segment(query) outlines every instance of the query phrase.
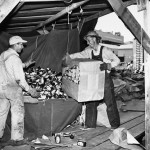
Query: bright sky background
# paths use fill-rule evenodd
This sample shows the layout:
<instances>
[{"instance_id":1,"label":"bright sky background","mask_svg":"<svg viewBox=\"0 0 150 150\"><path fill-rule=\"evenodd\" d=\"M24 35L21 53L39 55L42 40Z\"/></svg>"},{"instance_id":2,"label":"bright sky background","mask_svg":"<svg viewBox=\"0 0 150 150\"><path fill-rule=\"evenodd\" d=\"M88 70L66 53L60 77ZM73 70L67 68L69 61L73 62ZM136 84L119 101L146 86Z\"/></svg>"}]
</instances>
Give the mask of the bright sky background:
<instances>
[{"instance_id":1,"label":"bright sky background","mask_svg":"<svg viewBox=\"0 0 150 150\"><path fill-rule=\"evenodd\" d=\"M128 30L124 24L118 17L115 13L111 13L109 14L99 18L98 21L98 22L95 28L97 30L102 30L104 32L112 32L114 34L116 32L120 32L123 37L124 35L124 42L132 41L134 38L134 37L130 31ZM136 5L132 6L128 7L128 8L133 15L141 25L143 28L143 11L138 12L137 10L137 6Z\"/></svg>"}]
</instances>

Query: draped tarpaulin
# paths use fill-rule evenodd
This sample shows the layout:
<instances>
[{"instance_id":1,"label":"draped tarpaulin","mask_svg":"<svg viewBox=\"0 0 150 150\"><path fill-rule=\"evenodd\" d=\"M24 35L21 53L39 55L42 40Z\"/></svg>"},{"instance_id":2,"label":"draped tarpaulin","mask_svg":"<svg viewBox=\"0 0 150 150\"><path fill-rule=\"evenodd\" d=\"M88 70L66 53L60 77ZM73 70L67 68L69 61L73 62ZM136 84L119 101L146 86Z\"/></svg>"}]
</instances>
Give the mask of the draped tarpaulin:
<instances>
[{"instance_id":1,"label":"draped tarpaulin","mask_svg":"<svg viewBox=\"0 0 150 150\"><path fill-rule=\"evenodd\" d=\"M40 137L43 135L52 135L53 133L57 133L62 131L66 126L71 124L81 113L82 109L82 104L70 98L66 99L49 99L44 102L40 102L36 104L25 103L25 117L24 121L25 127L25 132L24 136L26 137L30 137L31 135L36 137ZM3 138L9 140L11 132L11 118L10 111L7 120L7 122Z\"/></svg>"},{"instance_id":2,"label":"draped tarpaulin","mask_svg":"<svg viewBox=\"0 0 150 150\"><path fill-rule=\"evenodd\" d=\"M81 108L82 110L81 104L74 100L70 98L71 99L50 99L44 102L41 102L37 104L25 104L25 109L26 113L25 118L25 136L28 136L28 134L32 134L31 133L37 136L47 135L51 135L54 133L61 132L65 127L73 122L81 113Z\"/></svg>"},{"instance_id":3,"label":"draped tarpaulin","mask_svg":"<svg viewBox=\"0 0 150 150\"><path fill-rule=\"evenodd\" d=\"M61 70L61 62L62 58L68 50L69 53L79 52L79 34L77 29L73 29L75 30L53 30L48 34L44 35L40 35L32 37L24 37L22 38L28 41L28 42L21 55L21 58L23 62L27 61L31 56L32 55L34 60L36 61L36 66L39 66L43 68L50 68L58 72L62 71ZM9 39L12 35L7 34L3 32L1 33L0 34L0 53L8 48L8 41Z\"/></svg>"}]
</instances>

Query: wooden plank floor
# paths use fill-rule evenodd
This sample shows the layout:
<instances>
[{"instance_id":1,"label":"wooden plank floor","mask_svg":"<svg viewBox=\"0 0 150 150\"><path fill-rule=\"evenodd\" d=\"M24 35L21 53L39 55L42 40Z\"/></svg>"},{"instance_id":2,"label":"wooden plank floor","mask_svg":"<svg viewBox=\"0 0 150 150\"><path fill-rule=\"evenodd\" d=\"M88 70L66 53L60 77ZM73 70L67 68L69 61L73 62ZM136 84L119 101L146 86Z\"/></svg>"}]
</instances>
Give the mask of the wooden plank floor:
<instances>
[{"instance_id":1,"label":"wooden plank floor","mask_svg":"<svg viewBox=\"0 0 150 150\"><path fill-rule=\"evenodd\" d=\"M72 146L74 147L61 147L53 148L53 150L65 149L66 150L76 150L80 149L85 150L116 150L120 149L120 147L114 144L113 145L109 139L108 139L111 134L113 131L108 128L104 127L98 127L95 129L86 130L82 130L82 127L77 125L73 127L69 127L69 128L64 130L64 132L69 132L69 131L75 134L77 139L80 138L85 140L87 145L85 146L87 147ZM127 111L129 112L120 112L121 124L120 128L121 127L123 127L129 131L135 137L136 137L142 134L145 130L145 117L144 112L133 112ZM64 141L62 141L62 144L66 142L67 143L71 142L71 139L70 141L69 137L62 138L62 139L64 138ZM65 138L67 139L68 138L65 142Z\"/></svg>"}]
</instances>

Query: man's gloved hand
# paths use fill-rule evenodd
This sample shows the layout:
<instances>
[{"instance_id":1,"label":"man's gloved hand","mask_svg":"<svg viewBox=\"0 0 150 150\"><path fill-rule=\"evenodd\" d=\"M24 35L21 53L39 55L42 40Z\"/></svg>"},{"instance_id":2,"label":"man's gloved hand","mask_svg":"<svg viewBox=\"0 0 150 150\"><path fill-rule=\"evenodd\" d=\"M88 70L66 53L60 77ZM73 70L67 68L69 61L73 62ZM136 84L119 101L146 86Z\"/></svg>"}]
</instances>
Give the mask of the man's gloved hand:
<instances>
[{"instance_id":1,"label":"man's gloved hand","mask_svg":"<svg viewBox=\"0 0 150 150\"><path fill-rule=\"evenodd\" d=\"M104 64L100 64L100 69L101 71L106 70L111 70L111 64L109 63L102 63Z\"/></svg>"},{"instance_id":2,"label":"man's gloved hand","mask_svg":"<svg viewBox=\"0 0 150 150\"><path fill-rule=\"evenodd\" d=\"M31 65L35 63L35 61L34 61L32 59L28 60L28 61L23 64L25 64L25 68L27 68Z\"/></svg>"},{"instance_id":3,"label":"man's gloved hand","mask_svg":"<svg viewBox=\"0 0 150 150\"><path fill-rule=\"evenodd\" d=\"M63 57L62 62L62 67L66 67L70 64L72 60L68 53Z\"/></svg>"},{"instance_id":4,"label":"man's gloved hand","mask_svg":"<svg viewBox=\"0 0 150 150\"><path fill-rule=\"evenodd\" d=\"M28 91L28 93L32 96L30 97L36 98L40 97L40 93L35 90L37 89L33 88L30 87Z\"/></svg>"}]
</instances>

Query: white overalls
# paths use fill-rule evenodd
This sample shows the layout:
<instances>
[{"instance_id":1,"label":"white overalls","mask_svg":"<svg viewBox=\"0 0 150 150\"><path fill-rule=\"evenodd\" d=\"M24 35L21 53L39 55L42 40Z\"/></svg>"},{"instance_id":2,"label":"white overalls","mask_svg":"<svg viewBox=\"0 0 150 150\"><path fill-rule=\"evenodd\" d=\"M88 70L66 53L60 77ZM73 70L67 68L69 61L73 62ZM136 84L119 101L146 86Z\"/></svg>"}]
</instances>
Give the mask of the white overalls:
<instances>
[{"instance_id":1,"label":"white overalls","mask_svg":"<svg viewBox=\"0 0 150 150\"><path fill-rule=\"evenodd\" d=\"M6 122L7 116L10 108L11 112L11 140L17 140L15 141L23 140L24 130L24 100L22 90L22 88L26 90L27 91L29 90L29 86L26 81L25 78L22 62L17 53L17 52L10 48L8 50L4 52L4 58L11 54L15 54L11 56L5 62L7 70L11 76L13 81L19 83L17 86L14 86L10 88L5 90L6 94L6 98L4 99L0 99L0 139L3 136Z\"/></svg>"}]
</instances>

